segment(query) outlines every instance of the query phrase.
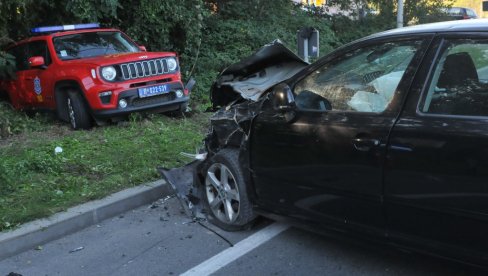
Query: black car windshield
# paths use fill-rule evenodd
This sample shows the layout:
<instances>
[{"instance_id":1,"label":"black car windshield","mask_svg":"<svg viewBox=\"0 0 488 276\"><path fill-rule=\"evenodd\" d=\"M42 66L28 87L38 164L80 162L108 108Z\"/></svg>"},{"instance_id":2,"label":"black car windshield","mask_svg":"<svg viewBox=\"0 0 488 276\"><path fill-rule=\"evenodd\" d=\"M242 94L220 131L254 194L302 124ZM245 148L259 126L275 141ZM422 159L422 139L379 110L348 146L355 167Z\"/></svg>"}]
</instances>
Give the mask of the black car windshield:
<instances>
[{"instance_id":1,"label":"black car windshield","mask_svg":"<svg viewBox=\"0 0 488 276\"><path fill-rule=\"evenodd\" d=\"M62 60L80 59L119 53L138 52L140 51L139 47L120 32L114 31L106 31L102 32L90 32L74 34L64 36L56 37L53 40L55 50L58 57Z\"/></svg>"}]
</instances>

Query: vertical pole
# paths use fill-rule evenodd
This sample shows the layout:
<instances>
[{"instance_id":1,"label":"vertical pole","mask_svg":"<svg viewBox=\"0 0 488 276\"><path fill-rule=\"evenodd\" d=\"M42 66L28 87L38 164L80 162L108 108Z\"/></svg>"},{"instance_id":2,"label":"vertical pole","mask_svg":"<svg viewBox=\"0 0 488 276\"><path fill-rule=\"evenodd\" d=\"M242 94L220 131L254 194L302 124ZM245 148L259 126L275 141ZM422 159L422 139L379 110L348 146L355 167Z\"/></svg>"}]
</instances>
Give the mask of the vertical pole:
<instances>
[{"instance_id":1,"label":"vertical pole","mask_svg":"<svg viewBox=\"0 0 488 276\"><path fill-rule=\"evenodd\" d=\"M397 28L402 28L403 26L403 0L398 0L397 17Z\"/></svg>"},{"instance_id":2,"label":"vertical pole","mask_svg":"<svg viewBox=\"0 0 488 276\"><path fill-rule=\"evenodd\" d=\"M309 40L310 39L306 38L304 40L304 61L308 63L309 61L308 45Z\"/></svg>"}]
</instances>

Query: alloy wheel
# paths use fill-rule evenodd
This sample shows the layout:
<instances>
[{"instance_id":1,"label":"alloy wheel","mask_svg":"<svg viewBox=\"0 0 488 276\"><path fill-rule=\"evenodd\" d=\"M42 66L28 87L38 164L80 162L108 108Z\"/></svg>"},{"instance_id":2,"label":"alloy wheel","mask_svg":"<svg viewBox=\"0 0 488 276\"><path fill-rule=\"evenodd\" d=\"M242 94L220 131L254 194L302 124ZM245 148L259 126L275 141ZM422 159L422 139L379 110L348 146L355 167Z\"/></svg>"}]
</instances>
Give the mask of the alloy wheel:
<instances>
[{"instance_id":1,"label":"alloy wheel","mask_svg":"<svg viewBox=\"0 0 488 276\"><path fill-rule=\"evenodd\" d=\"M73 129L76 129L76 125L75 114L72 104L71 100L68 96L67 102L68 112L70 120L71 126L72 124Z\"/></svg>"},{"instance_id":2,"label":"alloy wheel","mask_svg":"<svg viewBox=\"0 0 488 276\"><path fill-rule=\"evenodd\" d=\"M215 163L208 168L205 183L206 193L209 206L216 218L225 223L231 223L235 222L239 215L240 207L240 197L239 192L235 178L230 170L226 165L219 163Z\"/></svg>"}]
</instances>

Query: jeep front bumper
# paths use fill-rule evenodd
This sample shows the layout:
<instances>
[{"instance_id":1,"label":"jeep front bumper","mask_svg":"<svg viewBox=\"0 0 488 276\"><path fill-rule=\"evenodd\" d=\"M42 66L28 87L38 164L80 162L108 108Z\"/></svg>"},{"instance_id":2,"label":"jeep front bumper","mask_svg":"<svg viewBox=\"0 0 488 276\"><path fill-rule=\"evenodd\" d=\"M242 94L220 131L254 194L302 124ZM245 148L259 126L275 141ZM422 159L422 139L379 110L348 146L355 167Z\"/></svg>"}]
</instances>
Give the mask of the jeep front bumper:
<instances>
[{"instance_id":1,"label":"jeep front bumper","mask_svg":"<svg viewBox=\"0 0 488 276\"><path fill-rule=\"evenodd\" d=\"M125 107L117 104L116 108L92 110L93 115L98 118L105 118L121 116L136 112L161 112L174 111L178 110L189 101L189 95L185 94L178 96L177 90L185 91L181 82L176 82L172 83L168 83L169 91L163 94L144 97L139 96L138 88L131 89L118 93L117 98L117 103L120 103L121 99L125 101L126 105Z\"/></svg>"}]
</instances>

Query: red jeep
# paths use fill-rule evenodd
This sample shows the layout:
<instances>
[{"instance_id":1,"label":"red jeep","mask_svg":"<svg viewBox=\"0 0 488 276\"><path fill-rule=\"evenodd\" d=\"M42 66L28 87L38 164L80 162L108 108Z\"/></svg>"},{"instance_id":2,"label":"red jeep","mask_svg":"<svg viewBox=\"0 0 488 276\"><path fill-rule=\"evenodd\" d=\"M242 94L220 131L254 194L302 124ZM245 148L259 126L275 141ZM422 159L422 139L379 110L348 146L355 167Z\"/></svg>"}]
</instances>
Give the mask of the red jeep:
<instances>
[{"instance_id":1,"label":"red jeep","mask_svg":"<svg viewBox=\"0 0 488 276\"><path fill-rule=\"evenodd\" d=\"M102 29L97 23L62 26L41 27L32 29L37 35L21 41L8 48L7 52L16 58L16 79L0 80L0 91L6 92L12 104L16 109L27 110L38 110L42 109L55 110L60 119L70 123L74 130L89 128L93 121L102 122L108 119L120 117L136 111L146 111L157 112L176 111L181 112L186 109L189 99L189 90L182 84L177 55L173 52L146 52L144 46L139 46L123 33L115 29Z\"/></svg>"}]
</instances>

